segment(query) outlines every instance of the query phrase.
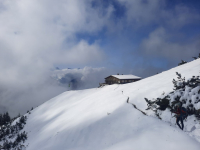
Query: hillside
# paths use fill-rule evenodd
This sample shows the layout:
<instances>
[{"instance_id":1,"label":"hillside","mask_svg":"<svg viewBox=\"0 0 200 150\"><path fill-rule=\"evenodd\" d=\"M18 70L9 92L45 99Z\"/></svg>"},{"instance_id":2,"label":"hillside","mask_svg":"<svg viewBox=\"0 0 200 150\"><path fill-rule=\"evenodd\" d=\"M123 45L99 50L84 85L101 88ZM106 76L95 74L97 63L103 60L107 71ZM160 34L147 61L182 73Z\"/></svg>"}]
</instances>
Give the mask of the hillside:
<instances>
[{"instance_id":1,"label":"hillside","mask_svg":"<svg viewBox=\"0 0 200 150\"><path fill-rule=\"evenodd\" d=\"M147 107L144 97L151 98L155 98L159 96L164 92L167 93L173 90L172 78L176 78L176 72L180 73L187 78L189 78L193 75L199 75L200 67L200 59L199 59L186 64L161 73L134 83L122 85L112 85L99 88L76 91L68 91L48 101L42 105L34 109L31 114L27 114L28 119L24 129L28 134L28 140L24 143L27 145L27 150L53 150L57 149L62 150L133 150L160 149L164 150L179 149L187 149L198 150L200 145L198 141L199 135L195 132L194 134L188 133L190 131L182 131L176 126L173 123L174 118L172 119L172 123L162 121L154 117L145 115L136 109L130 104L127 103L128 96L130 102L136 105L140 109L144 112ZM200 128L199 123L194 125L197 132ZM187 126L185 130L189 129Z\"/></svg>"}]
</instances>

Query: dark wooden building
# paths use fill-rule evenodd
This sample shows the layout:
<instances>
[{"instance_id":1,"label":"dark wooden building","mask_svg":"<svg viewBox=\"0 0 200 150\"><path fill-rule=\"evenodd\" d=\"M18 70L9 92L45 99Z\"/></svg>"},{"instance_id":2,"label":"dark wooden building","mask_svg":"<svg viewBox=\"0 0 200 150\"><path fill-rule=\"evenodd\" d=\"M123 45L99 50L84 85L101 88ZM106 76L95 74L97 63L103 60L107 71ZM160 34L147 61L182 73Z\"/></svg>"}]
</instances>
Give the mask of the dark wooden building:
<instances>
[{"instance_id":1,"label":"dark wooden building","mask_svg":"<svg viewBox=\"0 0 200 150\"><path fill-rule=\"evenodd\" d=\"M111 75L105 78L105 84L110 84L108 85L113 84L124 84L134 82L142 79L141 78L141 77L136 76L132 75Z\"/></svg>"}]
</instances>

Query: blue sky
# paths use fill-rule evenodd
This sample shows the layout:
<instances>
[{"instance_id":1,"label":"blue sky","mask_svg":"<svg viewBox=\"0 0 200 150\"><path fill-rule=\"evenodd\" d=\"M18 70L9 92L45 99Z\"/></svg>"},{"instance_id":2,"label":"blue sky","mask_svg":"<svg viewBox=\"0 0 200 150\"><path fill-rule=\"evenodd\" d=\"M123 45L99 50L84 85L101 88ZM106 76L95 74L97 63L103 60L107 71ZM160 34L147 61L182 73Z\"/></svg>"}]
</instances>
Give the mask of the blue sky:
<instances>
[{"instance_id":1,"label":"blue sky","mask_svg":"<svg viewBox=\"0 0 200 150\"><path fill-rule=\"evenodd\" d=\"M156 73L176 66L182 60L191 61L193 56L197 56L199 52L197 45L199 45L200 25L200 21L199 17L200 13L199 9L200 3L199 1L153 1L153 6L149 0L133 3L127 0L118 1L114 0L108 1L103 0L92 2L92 7L96 9L100 9L104 15L106 9L112 6L113 10L109 18L111 26L104 25L99 31L91 34L87 32L79 33L77 35L78 40L86 40L90 45L97 41L102 50L107 56L106 60L98 65L113 69L114 67L117 72L130 73L134 73L144 77L155 74ZM160 50L161 52L156 52L160 49L154 50L149 50L149 53L145 52L144 47L142 47L144 40L155 40L148 37L161 27L163 31L162 36L163 40L152 45L152 49L157 46L159 47L163 44L170 47L171 44L177 47L176 51L171 53L172 50L168 49L169 52L162 52L168 50L167 49ZM138 4L139 10L132 12L133 13L139 13L133 15L134 16L127 21L128 15L132 16L131 10L135 8L134 4ZM138 67L142 68L147 71L138 71ZM171 59L170 56L165 56L166 53L173 55ZM185 45L186 49L182 49L181 45ZM191 50L188 49L190 44L192 45ZM155 38L159 38L159 35L155 35ZM145 8L149 8L150 10L145 11ZM196 41L196 43L192 42ZM181 52L185 51L185 53Z\"/></svg>"}]
</instances>

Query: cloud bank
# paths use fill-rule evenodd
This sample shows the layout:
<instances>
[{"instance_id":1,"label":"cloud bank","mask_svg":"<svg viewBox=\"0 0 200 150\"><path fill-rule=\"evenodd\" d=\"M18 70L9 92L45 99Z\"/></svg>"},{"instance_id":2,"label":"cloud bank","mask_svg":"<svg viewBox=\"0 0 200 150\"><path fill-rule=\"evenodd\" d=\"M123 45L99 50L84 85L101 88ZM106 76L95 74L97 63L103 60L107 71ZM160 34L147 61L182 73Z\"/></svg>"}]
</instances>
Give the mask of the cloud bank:
<instances>
[{"instance_id":1,"label":"cloud bank","mask_svg":"<svg viewBox=\"0 0 200 150\"><path fill-rule=\"evenodd\" d=\"M104 26L104 20L109 19L109 10L105 10L105 14L101 14L90 6L89 1L80 1L76 0L72 1L68 0L53 1L53 0L48 1L44 0L40 1L28 0L21 0L17 1L7 0L8 1L0 0L0 7L0 68L1 72L0 77L0 106L2 107L1 112L8 110L10 113L15 114L20 112L23 113L29 108L34 107L66 90L64 87L59 85L50 78L51 74L50 69L54 66L65 64L68 66L78 65L81 67L88 65L92 63L97 64L104 59L105 55L100 46L96 43L89 43L83 39L81 40L77 39L76 34L82 32L86 32L94 34Z\"/></svg>"},{"instance_id":2,"label":"cloud bank","mask_svg":"<svg viewBox=\"0 0 200 150\"><path fill-rule=\"evenodd\" d=\"M55 70L52 76L57 81L60 86L64 86L65 87L69 90L76 90L92 88L96 87L96 89L99 85L99 83L105 83L104 78L110 73L112 72L107 69L102 67L103 68L95 68L89 67L85 67L82 69L69 69Z\"/></svg>"}]
</instances>

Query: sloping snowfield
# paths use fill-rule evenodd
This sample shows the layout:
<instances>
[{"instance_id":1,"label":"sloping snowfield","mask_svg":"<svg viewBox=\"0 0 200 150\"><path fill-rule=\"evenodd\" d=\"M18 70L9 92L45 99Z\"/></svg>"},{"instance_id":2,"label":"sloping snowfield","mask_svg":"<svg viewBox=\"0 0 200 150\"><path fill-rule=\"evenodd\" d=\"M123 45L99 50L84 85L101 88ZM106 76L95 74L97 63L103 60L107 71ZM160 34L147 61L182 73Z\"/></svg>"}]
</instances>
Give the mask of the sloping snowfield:
<instances>
[{"instance_id":1,"label":"sloping snowfield","mask_svg":"<svg viewBox=\"0 0 200 150\"><path fill-rule=\"evenodd\" d=\"M130 104L127 103L128 96L130 102L136 105L140 109L144 111L147 107L144 97L151 99L160 96L163 92L167 93L173 90L172 78L176 79L176 72L180 73L187 78L189 78L193 75L199 75L200 67L200 59L194 61L159 74L142 80L137 82L123 85L112 85L99 88L76 91L68 91L48 101L42 105L34 109L28 117L27 123L24 130L28 132L28 139L25 144L27 145L27 150L174 150L180 149L184 150L188 149L195 150L199 150L200 144L195 138L189 136L188 132L180 130L177 126L168 122L165 122L154 117L144 115Z\"/></svg>"}]
</instances>

